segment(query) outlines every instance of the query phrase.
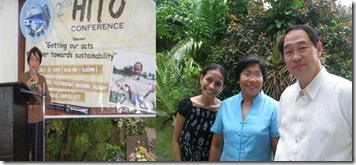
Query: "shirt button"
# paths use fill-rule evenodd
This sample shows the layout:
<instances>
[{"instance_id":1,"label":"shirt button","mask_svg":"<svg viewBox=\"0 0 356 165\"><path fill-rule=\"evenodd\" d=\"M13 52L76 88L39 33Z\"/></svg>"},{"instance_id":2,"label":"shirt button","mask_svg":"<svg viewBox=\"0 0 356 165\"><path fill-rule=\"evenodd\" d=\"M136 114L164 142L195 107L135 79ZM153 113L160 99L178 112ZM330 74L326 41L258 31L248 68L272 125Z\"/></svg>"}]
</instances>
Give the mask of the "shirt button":
<instances>
[{"instance_id":1,"label":"shirt button","mask_svg":"<svg viewBox=\"0 0 356 165\"><path fill-rule=\"evenodd\" d=\"M299 118L299 122L302 122L302 118Z\"/></svg>"},{"instance_id":2,"label":"shirt button","mask_svg":"<svg viewBox=\"0 0 356 165\"><path fill-rule=\"evenodd\" d=\"M299 141L299 139L295 139L295 142L298 143Z\"/></svg>"}]
</instances>

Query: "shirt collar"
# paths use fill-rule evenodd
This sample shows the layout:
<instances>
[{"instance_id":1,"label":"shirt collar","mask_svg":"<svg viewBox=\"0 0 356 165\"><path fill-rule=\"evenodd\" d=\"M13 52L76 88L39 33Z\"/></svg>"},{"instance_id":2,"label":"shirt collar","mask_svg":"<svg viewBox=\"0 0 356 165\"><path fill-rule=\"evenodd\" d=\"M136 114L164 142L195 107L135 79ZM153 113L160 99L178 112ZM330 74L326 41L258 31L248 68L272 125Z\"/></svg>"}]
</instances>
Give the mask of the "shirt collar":
<instances>
[{"instance_id":1,"label":"shirt collar","mask_svg":"<svg viewBox=\"0 0 356 165\"><path fill-rule=\"evenodd\" d=\"M264 94L263 90L261 90L258 95L254 98L253 97L253 102L257 102L257 101L261 100L263 94Z\"/></svg>"},{"instance_id":2,"label":"shirt collar","mask_svg":"<svg viewBox=\"0 0 356 165\"><path fill-rule=\"evenodd\" d=\"M260 98L262 98L264 94L263 90L262 90L253 98L252 102L254 103L260 100L262 99ZM242 92L242 90L238 95L239 102L241 103L243 101Z\"/></svg>"},{"instance_id":3,"label":"shirt collar","mask_svg":"<svg viewBox=\"0 0 356 165\"><path fill-rule=\"evenodd\" d=\"M315 97L318 91L324 82L326 77L328 73L326 69L322 65L322 69L319 72L313 79L306 87L304 90L305 91L306 91L309 96L314 100ZM301 90L299 82L297 82L296 89L297 87L297 91L301 92Z\"/></svg>"}]
</instances>

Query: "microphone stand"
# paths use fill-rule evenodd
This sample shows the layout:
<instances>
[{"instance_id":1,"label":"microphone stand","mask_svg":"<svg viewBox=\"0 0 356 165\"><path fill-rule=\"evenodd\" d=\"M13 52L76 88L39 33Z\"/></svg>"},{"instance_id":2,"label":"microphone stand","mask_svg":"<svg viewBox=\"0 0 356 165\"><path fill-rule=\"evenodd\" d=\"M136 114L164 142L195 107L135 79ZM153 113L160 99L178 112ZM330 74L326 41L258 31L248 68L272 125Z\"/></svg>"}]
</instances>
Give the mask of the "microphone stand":
<instances>
[{"instance_id":1,"label":"microphone stand","mask_svg":"<svg viewBox=\"0 0 356 165\"><path fill-rule=\"evenodd\" d=\"M46 110L45 101L46 97L45 88L46 90L45 85L45 83L43 82L42 92L40 94L35 92L30 91L22 88L21 87L20 92L27 93L34 95L36 95L42 97L42 101L43 115L43 136L42 134L43 138L43 161L45 161L45 133L46 135L45 126L45 108Z\"/></svg>"}]
</instances>

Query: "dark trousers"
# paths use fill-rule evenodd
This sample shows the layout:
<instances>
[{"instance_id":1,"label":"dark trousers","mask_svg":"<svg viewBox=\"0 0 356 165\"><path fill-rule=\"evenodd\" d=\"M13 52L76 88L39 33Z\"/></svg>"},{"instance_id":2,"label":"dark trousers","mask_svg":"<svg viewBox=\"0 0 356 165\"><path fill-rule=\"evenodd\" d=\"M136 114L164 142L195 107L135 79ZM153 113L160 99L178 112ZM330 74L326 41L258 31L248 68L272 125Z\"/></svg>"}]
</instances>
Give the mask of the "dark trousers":
<instances>
[{"instance_id":1,"label":"dark trousers","mask_svg":"<svg viewBox=\"0 0 356 165\"><path fill-rule=\"evenodd\" d=\"M43 161L43 122L38 122L40 123L28 123L28 129L29 149L31 149L31 157L32 161Z\"/></svg>"}]
</instances>

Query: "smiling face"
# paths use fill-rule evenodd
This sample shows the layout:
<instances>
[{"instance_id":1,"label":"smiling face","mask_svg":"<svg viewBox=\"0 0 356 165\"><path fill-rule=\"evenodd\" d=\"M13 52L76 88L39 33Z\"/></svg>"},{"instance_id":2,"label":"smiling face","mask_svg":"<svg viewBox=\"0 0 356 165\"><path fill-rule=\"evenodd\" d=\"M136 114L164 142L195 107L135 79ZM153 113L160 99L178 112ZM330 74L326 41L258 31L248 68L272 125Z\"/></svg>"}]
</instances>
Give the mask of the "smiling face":
<instances>
[{"instance_id":1,"label":"smiling face","mask_svg":"<svg viewBox=\"0 0 356 165\"><path fill-rule=\"evenodd\" d=\"M321 64L319 59L322 53L322 46L321 42L318 42L315 47L307 34L304 30L298 29L297 30L293 30L289 32L286 36L284 40L283 51L285 61L288 71L296 77L303 87L309 83L321 69Z\"/></svg>"},{"instance_id":2,"label":"smiling face","mask_svg":"<svg viewBox=\"0 0 356 165\"><path fill-rule=\"evenodd\" d=\"M239 82L242 93L244 99L249 98L247 99L252 99L256 96L257 96L260 91L262 87L263 82L263 78L261 68L259 64L257 63L255 63L248 66L242 71L240 75Z\"/></svg>"},{"instance_id":3,"label":"smiling face","mask_svg":"<svg viewBox=\"0 0 356 165\"><path fill-rule=\"evenodd\" d=\"M142 68L141 64L137 63L134 65L134 75L141 76L142 72Z\"/></svg>"},{"instance_id":4,"label":"smiling face","mask_svg":"<svg viewBox=\"0 0 356 165\"><path fill-rule=\"evenodd\" d=\"M220 71L214 69L214 70L208 70L204 76L202 74L200 77L200 81L202 93L203 96L206 96L210 98L213 98L220 94L223 90L224 86L224 78Z\"/></svg>"}]
</instances>

